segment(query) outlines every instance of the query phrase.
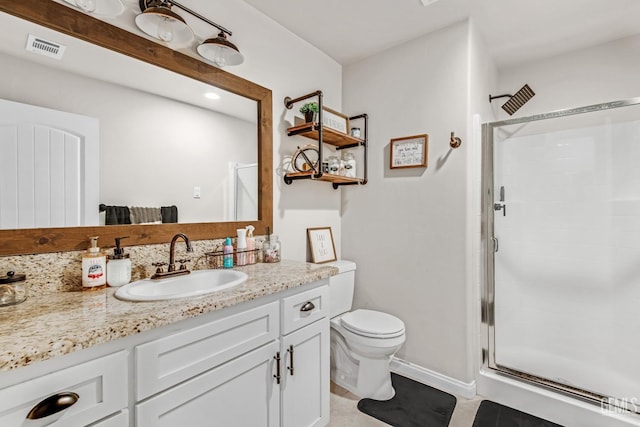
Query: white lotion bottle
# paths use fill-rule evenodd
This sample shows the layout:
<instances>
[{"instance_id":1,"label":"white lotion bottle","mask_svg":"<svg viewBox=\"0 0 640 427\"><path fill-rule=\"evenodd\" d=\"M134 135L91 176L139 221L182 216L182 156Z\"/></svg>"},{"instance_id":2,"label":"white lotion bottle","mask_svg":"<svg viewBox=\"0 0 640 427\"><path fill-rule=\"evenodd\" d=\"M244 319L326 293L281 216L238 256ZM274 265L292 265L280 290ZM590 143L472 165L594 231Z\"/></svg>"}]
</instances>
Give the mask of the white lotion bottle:
<instances>
[{"instance_id":1,"label":"white lotion bottle","mask_svg":"<svg viewBox=\"0 0 640 427\"><path fill-rule=\"evenodd\" d=\"M247 250L247 229L237 229L237 240L236 247L237 251L236 256L236 265L242 266L247 264L246 257L247 255L245 251Z\"/></svg>"}]
</instances>

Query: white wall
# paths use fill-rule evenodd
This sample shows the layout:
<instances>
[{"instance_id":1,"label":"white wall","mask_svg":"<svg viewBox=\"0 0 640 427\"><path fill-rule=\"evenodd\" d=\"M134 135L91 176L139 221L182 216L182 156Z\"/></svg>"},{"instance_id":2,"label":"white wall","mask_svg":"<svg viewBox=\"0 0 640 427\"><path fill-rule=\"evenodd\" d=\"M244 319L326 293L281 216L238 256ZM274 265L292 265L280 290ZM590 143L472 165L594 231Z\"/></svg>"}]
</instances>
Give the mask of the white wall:
<instances>
[{"instance_id":1,"label":"white wall","mask_svg":"<svg viewBox=\"0 0 640 427\"><path fill-rule=\"evenodd\" d=\"M343 189L343 232L342 243L343 257L357 262L355 306L384 310L404 319L407 331L407 342L396 356L421 366L464 381L472 380L469 361L467 260L467 158L470 145L468 135L470 48L470 27L466 21L344 67L344 111L351 113L368 112L370 119L370 164L369 182L366 186ZM421 133L429 133L429 156L427 169L389 170L389 139ZM453 151L448 147L451 130L464 140L462 147Z\"/></svg>"},{"instance_id":2,"label":"white wall","mask_svg":"<svg viewBox=\"0 0 640 427\"><path fill-rule=\"evenodd\" d=\"M515 92L527 82L537 94L515 114L523 116L623 99L640 96L640 82L638 78L640 67L640 36L633 36L593 47L579 50L562 55L499 70L497 93ZM500 109L501 101L494 101L494 110L498 111L499 118L503 119L509 116Z\"/></svg>"},{"instance_id":3,"label":"white wall","mask_svg":"<svg viewBox=\"0 0 640 427\"><path fill-rule=\"evenodd\" d=\"M325 105L341 111L342 103L342 66L246 3L235 0L217 0L216 22L224 23L234 32L233 41L239 46L246 58L245 63L237 67L228 67L228 71L246 78L273 90L274 143L274 232L281 238L283 258L305 261L307 257L306 228L311 227L332 226L337 251L340 255L341 226L340 211L340 190L333 190L330 184L305 181L298 181L290 185L283 184L281 164L284 158L296 150L297 146L313 142L305 137L286 137L286 128L293 123L293 115L302 104L297 104L293 110L285 110L283 99L287 96L294 98L318 90L323 90ZM197 5L192 6L197 10Z\"/></svg>"}]
</instances>

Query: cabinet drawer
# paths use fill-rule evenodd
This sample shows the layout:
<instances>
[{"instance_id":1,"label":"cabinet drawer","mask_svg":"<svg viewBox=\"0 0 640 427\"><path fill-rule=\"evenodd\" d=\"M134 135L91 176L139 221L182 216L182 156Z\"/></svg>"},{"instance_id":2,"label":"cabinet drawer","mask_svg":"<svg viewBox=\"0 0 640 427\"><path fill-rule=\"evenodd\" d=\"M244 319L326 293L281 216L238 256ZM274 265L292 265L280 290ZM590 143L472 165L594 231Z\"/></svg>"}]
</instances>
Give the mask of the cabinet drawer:
<instances>
[{"instance_id":1,"label":"cabinet drawer","mask_svg":"<svg viewBox=\"0 0 640 427\"><path fill-rule=\"evenodd\" d=\"M136 384L136 399L140 400L208 370L277 338L279 334L278 321L278 301L230 316L138 346L135 350Z\"/></svg>"},{"instance_id":2,"label":"cabinet drawer","mask_svg":"<svg viewBox=\"0 0 640 427\"><path fill-rule=\"evenodd\" d=\"M285 335L329 315L329 291L328 284L317 288L282 299L282 333Z\"/></svg>"},{"instance_id":3,"label":"cabinet drawer","mask_svg":"<svg viewBox=\"0 0 640 427\"><path fill-rule=\"evenodd\" d=\"M48 374L0 390L0 400L1 404L0 421L0 426L22 426L27 415L33 407L48 397L58 393L69 392L76 393L79 397L76 403L61 411L47 417L41 418L39 423L33 422L32 425L47 425L59 419L54 425L67 426L86 426L126 407L128 403L127 372L127 353L122 351Z\"/></svg>"}]
</instances>

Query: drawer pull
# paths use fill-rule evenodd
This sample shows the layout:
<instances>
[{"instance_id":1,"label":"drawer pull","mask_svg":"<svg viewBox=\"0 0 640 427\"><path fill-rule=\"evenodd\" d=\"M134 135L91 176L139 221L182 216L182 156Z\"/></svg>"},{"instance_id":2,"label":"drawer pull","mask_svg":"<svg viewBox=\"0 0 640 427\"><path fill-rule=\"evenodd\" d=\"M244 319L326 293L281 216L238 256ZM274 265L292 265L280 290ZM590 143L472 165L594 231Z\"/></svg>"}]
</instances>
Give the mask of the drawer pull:
<instances>
[{"instance_id":1,"label":"drawer pull","mask_svg":"<svg viewBox=\"0 0 640 427\"><path fill-rule=\"evenodd\" d=\"M281 362L280 352L277 352L275 356L274 355L274 359L276 362L276 374L272 376L276 379L277 384L280 384L281 380L281 371L280 360Z\"/></svg>"},{"instance_id":2,"label":"drawer pull","mask_svg":"<svg viewBox=\"0 0 640 427\"><path fill-rule=\"evenodd\" d=\"M44 418L64 410L75 404L79 400L79 395L73 392L61 392L48 397L34 406L28 414L26 418L29 419L39 419Z\"/></svg>"},{"instance_id":3,"label":"drawer pull","mask_svg":"<svg viewBox=\"0 0 640 427\"><path fill-rule=\"evenodd\" d=\"M308 302L306 302L300 309L301 312L306 312L311 311L315 309L315 305L310 301Z\"/></svg>"},{"instance_id":4,"label":"drawer pull","mask_svg":"<svg viewBox=\"0 0 640 427\"><path fill-rule=\"evenodd\" d=\"M290 345L287 351L289 353L290 359L290 366L287 367L292 377L294 374L294 349L293 345Z\"/></svg>"}]
</instances>

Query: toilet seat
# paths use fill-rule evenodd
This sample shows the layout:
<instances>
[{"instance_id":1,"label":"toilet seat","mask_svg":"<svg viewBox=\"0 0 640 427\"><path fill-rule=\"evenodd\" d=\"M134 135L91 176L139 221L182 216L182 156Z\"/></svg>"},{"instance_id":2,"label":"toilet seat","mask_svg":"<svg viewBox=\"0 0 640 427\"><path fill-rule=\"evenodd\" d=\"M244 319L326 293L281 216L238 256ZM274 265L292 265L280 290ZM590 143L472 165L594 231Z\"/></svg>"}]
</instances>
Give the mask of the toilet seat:
<instances>
[{"instance_id":1,"label":"toilet seat","mask_svg":"<svg viewBox=\"0 0 640 427\"><path fill-rule=\"evenodd\" d=\"M359 309L354 311L346 313L341 316L341 325L347 330L355 334L362 336L376 338L393 338L403 335L405 331L405 325L400 319L387 313L370 310Z\"/></svg>"}]
</instances>

